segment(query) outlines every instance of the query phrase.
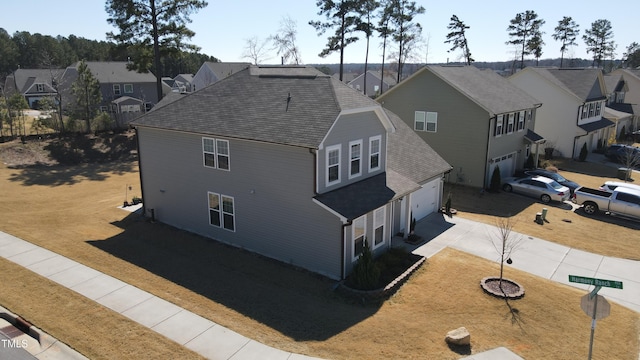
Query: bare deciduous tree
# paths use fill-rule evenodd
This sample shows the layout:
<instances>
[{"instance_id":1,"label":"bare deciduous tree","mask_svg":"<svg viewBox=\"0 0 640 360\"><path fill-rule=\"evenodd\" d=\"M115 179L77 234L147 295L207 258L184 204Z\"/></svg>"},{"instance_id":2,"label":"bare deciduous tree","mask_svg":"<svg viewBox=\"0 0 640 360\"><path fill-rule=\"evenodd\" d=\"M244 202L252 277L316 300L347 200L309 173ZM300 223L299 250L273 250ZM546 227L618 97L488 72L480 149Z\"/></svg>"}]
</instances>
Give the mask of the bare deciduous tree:
<instances>
[{"instance_id":1,"label":"bare deciduous tree","mask_svg":"<svg viewBox=\"0 0 640 360\"><path fill-rule=\"evenodd\" d=\"M504 267L506 261L509 265L512 261L511 256L516 249L520 246L523 239L521 236L513 234L514 221L510 217L505 218L496 218L497 236L497 241L493 241L492 243L496 251L500 257L500 280L499 284L500 290L504 293L505 292L502 285L503 281Z\"/></svg>"},{"instance_id":2,"label":"bare deciduous tree","mask_svg":"<svg viewBox=\"0 0 640 360\"><path fill-rule=\"evenodd\" d=\"M261 40L256 36L246 39L245 39L245 45L244 52L242 55L242 57L250 60L254 65L258 65L269 59L267 56L266 47L269 41Z\"/></svg>"},{"instance_id":3,"label":"bare deciduous tree","mask_svg":"<svg viewBox=\"0 0 640 360\"><path fill-rule=\"evenodd\" d=\"M285 16L281 20L278 34L270 36L269 39L274 45L274 49L281 58L282 65L290 62L297 65L302 64L301 54L296 42L297 30L297 22L289 16Z\"/></svg>"}]
</instances>

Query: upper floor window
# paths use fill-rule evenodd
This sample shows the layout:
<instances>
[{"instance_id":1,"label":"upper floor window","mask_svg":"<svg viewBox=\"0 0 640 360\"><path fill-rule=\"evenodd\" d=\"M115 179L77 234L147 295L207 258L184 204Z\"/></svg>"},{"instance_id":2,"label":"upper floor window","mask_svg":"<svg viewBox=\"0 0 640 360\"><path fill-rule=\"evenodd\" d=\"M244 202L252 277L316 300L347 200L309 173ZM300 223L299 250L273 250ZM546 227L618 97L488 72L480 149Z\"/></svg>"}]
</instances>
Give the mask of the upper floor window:
<instances>
[{"instance_id":1,"label":"upper floor window","mask_svg":"<svg viewBox=\"0 0 640 360\"><path fill-rule=\"evenodd\" d=\"M498 115L496 119L496 123L494 131L494 136L497 137L501 136L501 135L503 132L503 121L504 115Z\"/></svg>"},{"instance_id":2,"label":"upper floor window","mask_svg":"<svg viewBox=\"0 0 640 360\"><path fill-rule=\"evenodd\" d=\"M616 92L615 95L615 102L618 103L623 103L625 98L625 92Z\"/></svg>"},{"instance_id":3,"label":"upper floor window","mask_svg":"<svg viewBox=\"0 0 640 360\"><path fill-rule=\"evenodd\" d=\"M532 118L532 113L533 111L531 110L527 110L526 117L526 121L530 121Z\"/></svg>"},{"instance_id":4,"label":"upper floor window","mask_svg":"<svg viewBox=\"0 0 640 360\"><path fill-rule=\"evenodd\" d=\"M124 92L125 94L129 94L133 93L133 84L124 84Z\"/></svg>"},{"instance_id":5,"label":"upper floor window","mask_svg":"<svg viewBox=\"0 0 640 360\"><path fill-rule=\"evenodd\" d=\"M44 92L44 84L36 84L37 93L38 92Z\"/></svg>"},{"instance_id":6,"label":"upper floor window","mask_svg":"<svg viewBox=\"0 0 640 360\"><path fill-rule=\"evenodd\" d=\"M113 84L113 91L114 95L121 95L121 91L120 84Z\"/></svg>"},{"instance_id":7,"label":"upper floor window","mask_svg":"<svg viewBox=\"0 0 640 360\"><path fill-rule=\"evenodd\" d=\"M423 111L416 111L414 117L414 129L417 131L425 131L426 125L426 113Z\"/></svg>"},{"instance_id":8,"label":"upper floor window","mask_svg":"<svg viewBox=\"0 0 640 360\"><path fill-rule=\"evenodd\" d=\"M518 113L517 128L518 131L522 131L524 129L525 125L525 116L526 112L524 111L522 111Z\"/></svg>"},{"instance_id":9,"label":"upper floor window","mask_svg":"<svg viewBox=\"0 0 640 360\"><path fill-rule=\"evenodd\" d=\"M584 104L582 108L581 120L582 119L584 119L588 117L588 108L587 104Z\"/></svg>"},{"instance_id":10,"label":"upper floor window","mask_svg":"<svg viewBox=\"0 0 640 360\"><path fill-rule=\"evenodd\" d=\"M335 145L326 148L326 180L327 186L335 184L340 182L340 169L341 145Z\"/></svg>"},{"instance_id":11,"label":"upper floor window","mask_svg":"<svg viewBox=\"0 0 640 360\"><path fill-rule=\"evenodd\" d=\"M595 114L595 116L600 116L601 114L602 104L603 103L600 102L596 103Z\"/></svg>"},{"instance_id":12,"label":"upper floor window","mask_svg":"<svg viewBox=\"0 0 640 360\"><path fill-rule=\"evenodd\" d=\"M437 130L437 112L427 112L426 115L426 131L429 132L436 132Z\"/></svg>"},{"instance_id":13,"label":"upper floor window","mask_svg":"<svg viewBox=\"0 0 640 360\"><path fill-rule=\"evenodd\" d=\"M588 106L589 110L588 111L588 117L590 118L594 116L594 114L595 108L594 103L590 103Z\"/></svg>"},{"instance_id":14,"label":"upper floor window","mask_svg":"<svg viewBox=\"0 0 640 360\"><path fill-rule=\"evenodd\" d=\"M353 141L349 143L350 153L350 163L349 178L352 178L361 175L362 165L361 159L362 151L362 139L357 141Z\"/></svg>"},{"instance_id":15,"label":"upper floor window","mask_svg":"<svg viewBox=\"0 0 640 360\"><path fill-rule=\"evenodd\" d=\"M369 139L369 172L381 169L380 168L380 154L381 136L378 135Z\"/></svg>"},{"instance_id":16,"label":"upper floor window","mask_svg":"<svg viewBox=\"0 0 640 360\"><path fill-rule=\"evenodd\" d=\"M228 140L215 139L211 138L202 138L203 146L203 150L204 166L206 167L217 168L223 170L230 170L230 163L229 144Z\"/></svg>"},{"instance_id":17,"label":"upper floor window","mask_svg":"<svg viewBox=\"0 0 640 360\"><path fill-rule=\"evenodd\" d=\"M507 130L507 134L511 134L514 130L515 115L517 115L514 113L510 113L508 116Z\"/></svg>"}]
</instances>

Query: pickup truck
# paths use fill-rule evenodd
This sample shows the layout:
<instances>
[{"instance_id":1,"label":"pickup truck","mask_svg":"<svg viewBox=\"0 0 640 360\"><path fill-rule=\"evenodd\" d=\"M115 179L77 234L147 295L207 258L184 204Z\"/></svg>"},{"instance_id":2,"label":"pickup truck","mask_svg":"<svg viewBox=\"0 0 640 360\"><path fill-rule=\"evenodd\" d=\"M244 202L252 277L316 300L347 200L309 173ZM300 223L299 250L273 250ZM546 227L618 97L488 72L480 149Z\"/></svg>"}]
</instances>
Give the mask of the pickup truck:
<instances>
[{"instance_id":1,"label":"pickup truck","mask_svg":"<svg viewBox=\"0 0 640 360\"><path fill-rule=\"evenodd\" d=\"M635 219L640 220L640 191L628 188L618 187L611 192L604 191L597 189L579 187L574 192L572 201L583 206L584 212L590 215L597 213L599 211L607 212L614 215L618 215Z\"/></svg>"}]
</instances>

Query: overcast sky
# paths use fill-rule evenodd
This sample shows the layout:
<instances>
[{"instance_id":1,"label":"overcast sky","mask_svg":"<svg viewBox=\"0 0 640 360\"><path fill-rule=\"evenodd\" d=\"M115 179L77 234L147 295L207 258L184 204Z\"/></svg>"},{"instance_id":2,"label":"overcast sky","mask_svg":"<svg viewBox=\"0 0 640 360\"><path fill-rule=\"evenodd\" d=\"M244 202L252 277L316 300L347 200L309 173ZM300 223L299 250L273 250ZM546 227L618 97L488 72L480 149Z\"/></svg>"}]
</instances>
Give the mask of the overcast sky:
<instances>
[{"instance_id":1,"label":"overcast sky","mask_svg":"<svg viewBox=\"0 0 640 360\"><path fill-rule=\"evenodd\" d=\"M417 4L422 5L427 11L414 19L423 26L423 48L418 52L421 62L438 63L450 61L461 61L461 51L449 52L450 46L445 43L451 16L455 15L471 28L467 30L468 44L475 61L506 61L514 58L513 46L504 44L509 40L507 29L509 22L518 14L532 9L546 22L542 27L544 43L542 59L559 57L561 44L552 39L553 30L564 16L571 16L578 24L581 30L577 43L565 57L593 58L587 53L582 36L595 20L604 19L611 21L616 45L616 57L620 58L630 43L640 41L638 26L640 10L640 2L607 3L589 0L579 2L542 0L535 2L501 1L488 1L482 2L466 0L433 2L418 0ZM339 54L335 53L324 58L318 56L326 44L328 34L318 35L314 28L307 23L311 20L321 20L315 0L272 0L222 1L208 0L208 6L192 16L192 23L187 26L197 34L190 42L201 48L201 52L227 62L250 61L242 56L249 38L256 37L261 41L277 33L282 19L287 16L295 20L297 24L297 40L304 64L339 63ZM15 1L3 0L0 13L0 26L10 34L19 31L55 36L59 35L67 37L71 34L93 40L106 40L105 32L118 30L108 24L104 1L90 0L25 0ZM345 63L363 63L365 59L365 41L359 33L361 40L345 48ZM369 63L381 63L380 38L371 39ZM271 51L270 58L264 63L280 63L275 51Z\"/></svg>"}]
</instances>

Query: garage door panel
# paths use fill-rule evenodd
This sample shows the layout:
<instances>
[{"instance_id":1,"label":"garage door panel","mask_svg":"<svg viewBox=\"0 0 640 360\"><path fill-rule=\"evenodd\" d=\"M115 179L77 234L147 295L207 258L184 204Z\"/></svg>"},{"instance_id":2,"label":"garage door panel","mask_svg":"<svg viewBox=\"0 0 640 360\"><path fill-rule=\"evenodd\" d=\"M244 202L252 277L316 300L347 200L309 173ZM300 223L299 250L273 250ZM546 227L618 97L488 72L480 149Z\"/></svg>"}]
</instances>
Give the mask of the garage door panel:
<instances>
[{"instance_id":1,"label":"garage door panel","mask_svg":"<svg viewBox=\"0 0 640 360\"><path fill-rule=\"evenodd\" d=\"M412 215L417 221L432 213L437 211L440 191L440 179L436 179L422 186L422 188L411 194L411 201Z\"/></svg>"}]
</instances>

